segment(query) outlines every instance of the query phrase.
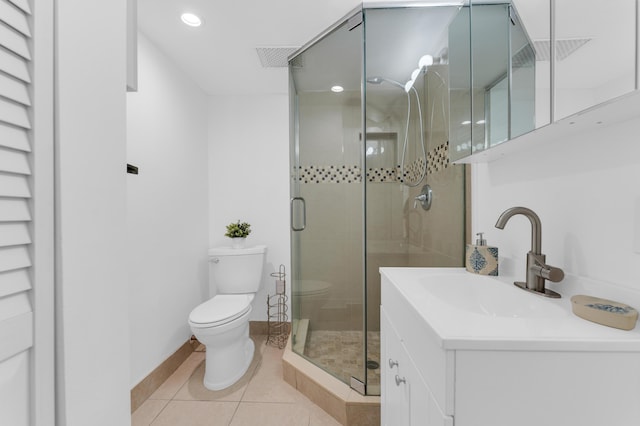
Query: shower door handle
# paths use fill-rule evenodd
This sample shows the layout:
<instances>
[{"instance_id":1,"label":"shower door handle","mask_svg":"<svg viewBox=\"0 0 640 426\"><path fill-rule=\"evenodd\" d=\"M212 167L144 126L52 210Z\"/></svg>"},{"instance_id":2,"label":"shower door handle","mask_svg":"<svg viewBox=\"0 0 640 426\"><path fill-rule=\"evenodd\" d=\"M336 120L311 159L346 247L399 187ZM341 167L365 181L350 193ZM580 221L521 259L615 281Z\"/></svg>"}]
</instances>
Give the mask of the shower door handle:
<instances>
[{"instance_id":1,"label":"shower door handle","mask_svg":"<svg viewBox=\"0 0 640 426\"><path fill-rule=\"evenodd\" d=\"M306 203L303 197L292 197L290 203L290 226L293 231L303 231L306 227ZM294 223L294 214L295 212L294 205L296 201L302 203L302 223L300 227L296 227Z\"/></svg>"}]
</instances>

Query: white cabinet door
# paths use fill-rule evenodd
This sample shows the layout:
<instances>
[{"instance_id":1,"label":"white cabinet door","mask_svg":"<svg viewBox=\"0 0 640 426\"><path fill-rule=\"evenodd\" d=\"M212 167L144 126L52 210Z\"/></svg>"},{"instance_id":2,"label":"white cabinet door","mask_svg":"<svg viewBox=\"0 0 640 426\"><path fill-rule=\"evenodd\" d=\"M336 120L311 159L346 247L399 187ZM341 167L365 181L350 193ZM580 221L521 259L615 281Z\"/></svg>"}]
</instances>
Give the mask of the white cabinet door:
<instances>
[{"instance_id":1,"label":"white cabinet door","mask_svg":"<svg viewBox=\"0 0 640 426\"><path fill-rule=\"evenodd\" d=\"M408 360L400 339L385 313L383 308L381 308L381 368L382 372L381 377L381 421L382 425L391 426L402 426L410 424L409 417L409 412L410 388L406 377L408 373Z\"/></svg>"},{"instance_id":2,"label":"white cabinet door","mask_svg":"<svg viewBox=\"0 0 640 426\"><path fill-rule=\"evenodd\" d=\"M381 309L381 330L382 392L381 397L382 425L393 426L453 426L453 418L443 414L434 397L419 371L414 361L409 355L400 337L383 309Z\"/></svg>"},{"instance_id":3,"label":"white cabinet door","mask_svg":"<svg viewBox=\"0 0 640 426\"><path fill-rule=\"evenodd\" d=\"M410 388L409 399L410 425L415 426L453 426L453 417L444 415L430 389L417 369L416 363L407 352L406 359L407 357L407 381Z\"/></svg>"}]
</instances>

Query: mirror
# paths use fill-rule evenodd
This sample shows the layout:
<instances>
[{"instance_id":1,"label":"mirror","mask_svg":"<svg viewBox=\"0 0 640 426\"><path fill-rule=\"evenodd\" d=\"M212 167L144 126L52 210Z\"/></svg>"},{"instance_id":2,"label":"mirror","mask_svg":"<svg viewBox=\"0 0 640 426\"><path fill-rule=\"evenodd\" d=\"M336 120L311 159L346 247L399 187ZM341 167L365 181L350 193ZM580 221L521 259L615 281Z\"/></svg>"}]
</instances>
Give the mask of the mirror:
<instances>
[{"instance_id":1,"label":"mirror","mask_svg":"<svg viewBox=\"0 0 640 426\"><path fill-rule=\"evenodd\" d=\"M449 30L455 34L453 45L459 48L458 54L452 50L452 58L468 54L471 58L471 73L465 76L456 71L460 79L451 79L451 160L455 161L495 146L514 138L634 91L637 84L637 0L619 0L613 5L606 2L586 2L579 0L470 0L468 28L461 24ZM454 111L462 111L462 102L470 102L472 110L466 120L463 113L454 121ZM469 80L470 90L464 92L463 88L465 79ZM462 67L466 64L461 59L456 66ZM469 99L463 99L462 93L467 94Z\"/></svg>"},{"instance_id":2,"label":"mirror","mask_svg":"<svg viewBox=\"0 0 640 426\"><path fill-rule=\"evenodd\" d=\"M539 77L537 73L536 53L533 41L528 34L514 6L510 2L484 3L472 3L466 15L462 12L450 26L451 60L451 83L451 157L452 161L487 149L535 129L537 125L548 124L549 118L536 121L536 90ZM469 103L470 112L463 107L465 102ZM549 117L549 107L545 116Z\"/></svg>"},{"instance_id":3,"label":"mirror","mask_svg":"<svg viewBox=\"0 0 640 426\"><path fill-rule=\"evenodd\" d=\"M523 90L522 96L529 97L532 89L534 93L534 128L539 128L551 123L551 63L550 59L551 19L551 11L550 0L513 0L512 3L514 7L513 16L517 21L518 31L515 32L514 37L519 38L524 35L533 44L533 49L528 48L522 49L521 54L514 57L512 52L512 61L516 63L528 60L530 52L534 54L534 73L533 88L531 88L529 78L524 76L532 68L524 67L513 74L517 76L514 84L516 93L515 98L519 99L521 90ZM523 106L516 100L518 105L516 114L519 116L516 121L527 120L531 118L523 114L530 114L526 109L519 109ZM521 129L513 131L513 138L525 133ZM524 81L520 81L522 76Z\"/></svg>"},{"instance_id":4,"label":"mirror","mask_svg":"<svg viewBox=\"0 0 640 426\"><path fill-rule=\"evenodd\" d=\"M555 101L554 120L558 120L629 92L635 90L636 40L636 0L619 0L614 3L608 2L587 2L579 0L555 0L556 41L555 84Z\"/></svg>"},{"instance_id":5,"label":"mirror","mask_svg":"<svg viewBox=\"0 0 640 426\"><path fill-rule=\"evenodd\" d=\"M450 109L450 123L449 140L450 146L449 155L451 162L472 155L471 142L471 90L471 78L470 7L463 7L449 25L448 31L449 41L449 87Z\"/></svg>"},{"instance_id":6,"label":"mirror","mask_svg":"<svg viewBox=\"0 0 640 426\"><path fill-rule=\"evenodd\" d=\"M472 91L472 121L468 124L472 129L472 153L478 152L507 140L509 123L509 94L508 81L510 77L508 72L509 62L509 4L472 4L471 9L471 35Z\"/></svg>"}]
</instances>

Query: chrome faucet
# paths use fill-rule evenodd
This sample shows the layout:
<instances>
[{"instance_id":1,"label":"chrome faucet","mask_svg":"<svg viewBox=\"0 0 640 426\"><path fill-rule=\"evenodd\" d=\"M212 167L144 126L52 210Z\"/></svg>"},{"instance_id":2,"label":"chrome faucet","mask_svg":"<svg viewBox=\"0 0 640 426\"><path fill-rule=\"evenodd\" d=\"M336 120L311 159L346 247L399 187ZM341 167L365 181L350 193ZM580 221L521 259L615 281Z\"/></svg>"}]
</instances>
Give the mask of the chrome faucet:
<instances>
[{"instance_id":1,"label":"chrome faucet","mask_svg":"<svg viewBox=\"0 0 640 426\"><path fill-rule=\"evenodd\" d=\"M519 214L523 215L528 218L531 223L532 228L531 237L531 249L527 254L527 267L526 282L514 282L515 285L525 290L548 297L560 299L561 295L551 290L545 288L545 280L549 280L553 282L560 282L564 277L564 273L561 269L545 264L546 256L541 253L541 223L539 218L536 213L529 209L524 207L514 207L508 209L501 214L496 223L496 228L503 229L512 216Z\"/></svg>"}]
</instances>

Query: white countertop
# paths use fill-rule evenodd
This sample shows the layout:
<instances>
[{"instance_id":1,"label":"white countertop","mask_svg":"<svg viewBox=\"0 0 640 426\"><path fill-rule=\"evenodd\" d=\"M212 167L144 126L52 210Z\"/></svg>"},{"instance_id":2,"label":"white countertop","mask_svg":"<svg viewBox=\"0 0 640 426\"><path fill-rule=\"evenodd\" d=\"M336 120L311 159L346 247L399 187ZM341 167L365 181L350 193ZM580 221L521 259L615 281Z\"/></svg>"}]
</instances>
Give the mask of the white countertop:
<instances>
[{"instance_id":1,"label":"white countertop","mask_svg":"<svg viewBox=\"0 0 640 426\"><path fill-rule=\"evenodd\" d=\"M584 278L567 276L563 282L549 286L563 295L561 299L550 299L521 290L513 286L513 277L486 277L469 273L463 268L385 268L380 269L384 286L390 284L405 298L407 302L424 320L437 337L442 348L458 350L516 350L561 351L640 351L640 326L628 332L587 321L574 315L572 311L570 298L575 294L585 294L612 299L640 309L640 292L612 287L607 288L599 283L595 285Z\"/></svg>"}]
</instances>

